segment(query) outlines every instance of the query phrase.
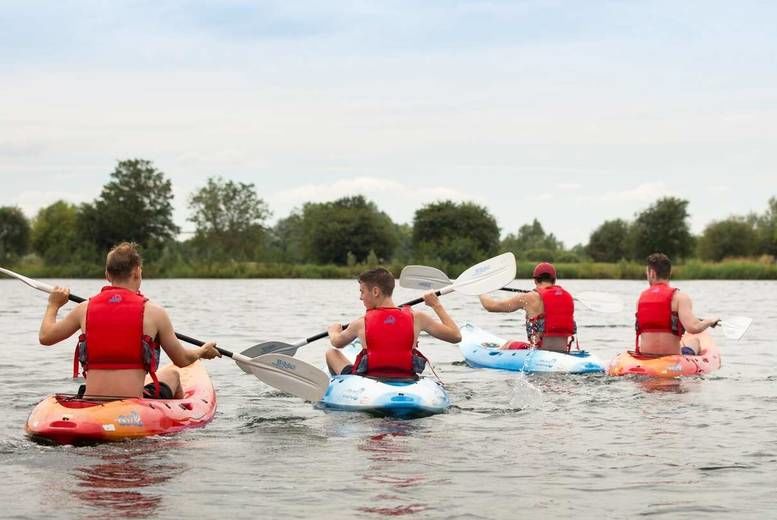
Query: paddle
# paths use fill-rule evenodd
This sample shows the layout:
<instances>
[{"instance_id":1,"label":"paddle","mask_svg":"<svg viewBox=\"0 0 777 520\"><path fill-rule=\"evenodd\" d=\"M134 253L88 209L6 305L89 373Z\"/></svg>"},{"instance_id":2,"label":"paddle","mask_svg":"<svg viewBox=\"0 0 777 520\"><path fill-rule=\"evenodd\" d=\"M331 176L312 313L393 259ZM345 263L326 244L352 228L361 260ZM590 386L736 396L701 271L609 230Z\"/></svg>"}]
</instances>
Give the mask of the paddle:
<instances>
[{"instance_id":1,"label":"paddle","mask_svg":"<svg viewBox=\"0 0 777 520\"><path fill-rule=\"evenodd\" d=\"M428 290L438 288L452 283L444 272L433 267L414 265L409 265L402 270L400 278L400 285L406 288ZM621 311L623 307L623 301L614 294L589 291L585 291L577 294L574 300L593 311L605 313L616 313ZM532 292L528 290L509 287L501 287L500 290L514 292L525 293Z\"/></svg>"},{"instance_id":2,"label":"paddle","mask_svg":"<svg viewBox=\"0 0 777 520\"><path fill-rule=\"evenodd\" d=\"M309 401L319 401L327 389L329 382L328 376L322 371L311 365L284 354L275 353L254 357L233 353L228 350L217 347L218 351L223 355L233 359L244 372L250 373L265 383L278 389ZM9 270L0 267L0 272L17 279L31 287L44 292L51 293L54 288L49 285L29 278ZM203 346L204 342L182 334L175 333L176 337L182 341L198 346ZM70 293L69 300L79 304L86 299Z\"/></svg>"},{"instance_id":3,"label":"paddle","mask_svg":"<svg viewBox=\"0 0 777 520\"><path fill-rule=\"evenodd\" d=\"M427 286L427 290L438 289L435 294L439 296L455 291L470 295L477 295L497 289L514 279L516 270L515 259L513 253L508 252L476 264L462 273L456 281L451 281L445 278L447 283L433 287ZM265 352L270 348L284 349L285 352L295 352L298 348L328 336L328 332L322 332L291 345L280 342L268 342L254 346L242 352L243 355L252 356L260 352ZM422 297L401 304L401 306L412 306L425 301ZM402 284L400 278L400 285L406 287ZM343 325L344 329L348 325Z\"/></svg>"},{"instance_id":4,"label":"paddle","mask_svg":"<svg viewBox=\"0 0 777 520\"><path fill-rule=\"evenodd\" d=\"M721 327L725 337L729 339L738 340L742 338L752 323L752 318L743 316L733 316L727 318L718 320L712 327Z\"/></svg>"}]
</instances>

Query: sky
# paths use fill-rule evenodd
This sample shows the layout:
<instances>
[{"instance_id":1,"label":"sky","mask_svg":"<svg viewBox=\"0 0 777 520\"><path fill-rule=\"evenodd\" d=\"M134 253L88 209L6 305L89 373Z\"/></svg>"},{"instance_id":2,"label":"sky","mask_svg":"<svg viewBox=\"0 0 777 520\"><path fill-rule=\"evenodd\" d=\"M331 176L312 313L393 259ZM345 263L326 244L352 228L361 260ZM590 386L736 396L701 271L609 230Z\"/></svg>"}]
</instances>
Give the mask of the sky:
<instances>
[{"instance_id":1,"label":"sky","mask_svg":"<svg viewBox=\"0 0 777 520\"><path fill-rule=\"evenodd\" d=\"M3 1L0 21L0 206L20 206L29 217L58 198L77 203L94 200L119 159L147 158L174 183L176 223L189 231L187 198L212 175L253 184L272 212L271 224L305 203L363 193L396 221L411 223L415 210L436 200L472 201L488 207L505 235L536 218L568 246L587 242L590 233L606 219L631 219L662 195L687 198L694 233L715 219L762 210L777 189L777 3L764 1L477 1L473 0L363 1L40 1Z\"/></svg>"}]
</instances>

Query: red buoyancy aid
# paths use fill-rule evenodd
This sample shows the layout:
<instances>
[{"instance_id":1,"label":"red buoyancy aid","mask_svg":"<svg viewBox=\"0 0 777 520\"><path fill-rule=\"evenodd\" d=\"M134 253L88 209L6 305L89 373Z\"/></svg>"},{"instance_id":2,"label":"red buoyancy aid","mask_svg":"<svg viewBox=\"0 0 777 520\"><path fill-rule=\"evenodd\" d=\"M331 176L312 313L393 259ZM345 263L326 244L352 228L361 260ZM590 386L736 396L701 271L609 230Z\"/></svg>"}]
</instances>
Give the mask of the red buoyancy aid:
<instances>
[{"instance_id":1,"label":"red buoyancy aid","mask_svg":"<svg viewBox=\"0 0 777 520\"><path fill-rule=\"evenodd\" d=\"M543 301L543 313L529 320L528 323L536 323L540 326L534 335L536 346L542 346L542 340L545 336L570 338L570 346L577 331L576 324L574 320L574 300L570 293L558 285L553 285L537 291Z\"/></svg>"},{"instance_id":2,"label":"red buoyancy aid","mask_svg":"<svg viewBox=\"0 0 777 520\"><path fill-rule=\"evenodd\" d=\"M659 282L652 285L641 293L638 301L635 326L636 330L635 352L639 353L639 336L645 332L667 332L682 337L685 331L679 319L677 312L672 311L672 301L674 294L678 289L670 287L667 282Z\"/></svg>"},{"instance_id":3,"label":"red buoyancy aid","mask_svg":"<svg viewBox=\"0 0 777 520\"><path fill-rule=\"evenodd\" d=\"M86 312L86 332L80 335L74 357L73 378L78 377L79 363L83 366L84 376L91 369L110 370L133 369L142 369L148 372L154 382L157 396L159 392L156 370L159 363L160 347L153 339L143 333L143 323L146 298L141 294L119 287L107 286L102 288L101 292L89 300Z\"/></svg>"},{"instance_id":4,"label":"red buoyancy aid","mask_svg":"<svg viewBox=\"0 0 777 520\"><path fill-rule=\"evenodd\" d=\"M415 351L415 340L414 317L413 312L409 306L399 308L377 308L368 310L364 317L366 346L357 357L354 363L354 374L359 369L362 359L366 355L367 362L366 375L376 377L399 378L415 377L413 358Z\"/></svg>"}]
</instances>

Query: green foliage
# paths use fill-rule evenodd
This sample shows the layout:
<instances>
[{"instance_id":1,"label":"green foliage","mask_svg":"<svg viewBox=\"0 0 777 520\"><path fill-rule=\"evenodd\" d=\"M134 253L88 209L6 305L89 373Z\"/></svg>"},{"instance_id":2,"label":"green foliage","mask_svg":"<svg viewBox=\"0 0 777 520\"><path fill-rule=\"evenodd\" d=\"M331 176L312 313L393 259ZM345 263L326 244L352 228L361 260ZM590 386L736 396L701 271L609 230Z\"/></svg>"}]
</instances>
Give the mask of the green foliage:
<instances>
[{"instance_id":1,"label":"green foliage","mask_svg":"<svg viewBox=\"0 0 777 520\"><path fill-rule=\"evenodd\" d=\"M719 261L729 257L739 257L750 256L755 253L757 243L756 232L752 223L743 218L736 217L708 224L697 243L697 255L703 260Z\"/></svg>"},{"instance_id":2,"label":"green foliage","mask_svg":"<svg viewBox=\"0 0 777 520\"><path fill-rule=\"evenodd\" d=\"M763 215L756 216L755 221L757 240L757 253L777 256L777 197L771 197L768 202L768 206Z\"/></svg>"},{"instance_id":3,"label":"green foliage","mask_svg":"<svg viewBox=\"0 0 777 520\"><path fill-rule=\"evenodd\" d=\"M266 257L275 261L291 263L303 263L305 260L305 255L304 244L305 240L303 222L302 216L300 212L293 212L287 217L278 221L274 227L269 231L268 241L268 251L264 252Z\"/></svg>"},{"instance_id":4,"label":"green foliage","mask_svg":"<svg viewBox=\"0 0 777 520\"><path fill-rule=\"evenodd\" d=\"M359 262L365 262L371 251L382 261L390 260L398 243L396 227L387 214L378 210L375 204L366 200L362 195L342 198L332 202L304 204L301 217L302 243L305 260L323 264L331 263L339 265L347 265L347 254L349 250Z\"/></svg>"},{"instance_id":5,"label":"green foliage","mask_svg":"<svg viewBox=\"0 0 777 520\"><path fill-rule=\"evenodd\" d=\"M163 243L174 238L179 230L172 220L173 209L172 204L173 196L171 182L164 178L164 174L153 167L150 161L137 159L118 161L116 168L110 175L111 180L103 186L102 192L93 204L85 204L81 206L78 228L82 239L92 242L98 255L102 255L117 243L127 240L136 242L142 246L146 252L146 260L152 260L159 256L159 249Z\"/></svg>"},{"instance_id":6,"label":"green foliage","mask_svg":"<svg viewBox=\"0 0 777 520\"><path fill-rule=\"evenodd\" d=\"M266 204L257 194L253 183L237 183L219 178L210 177L205 186L194 192L189 198L189 209L193 212L189 219L196 225L196 232L192 245L198 250L199 256L210 259L251 260L259 255L264 237L264 221L271 215Z\"/></svg>"},{"instance_id":7,"label":"green foliage","mask_svg":"<svg viewBox=\"0 0 777 520\"><path fill-rule=\"evenodd\" d=\"M666 254L674 261L688 258L693 250L694 245L687 220L689 215L687 211L688 201L673 197L664 197L637 215L630 232L630 242L632 249L632 258L639 261L643 260L652 253L659 252Z\"/></svg>"},{"instance_id":8,"label":"green foliage","mask_svg":"<svg viewBox=\"0 0 777 520\"><path fill-rule=\"evenodd\" d=\"M19 207L0 207L0 261L4 263L12 262L28 252L30 244L30 225L27 219Z\"/></svg>"},{"instance_id":9,"label":"green foliage","mask_svg":"<svg viewBox=\"0 0 777 520\"><path fill-rule=\"evenodd\" d=\"M546 233L538 219L534 219L531 224L525 224L520 227L517 233L511 233L507 235L500 245L503 250L513 251L518 256L525 256L525 252L529 250L543 250L555 252L563 249L563 243L556 238L552 233ZM553 260L544 259L548 261Z\"/></svg>"},{"instance_id":10,"label":"green foliage","mask_svg":"<svg viewBox=\"0 0 777 520\"><path fill-rule=\"evenodd\" d=\"M606 221L597 228L590 236L589 243L586 249L587 254L596 262L615 262L629 257L628 244L629 230L629 226L627 222L620 219Z\"/></svg>"},{"instance_id":11,"label":"green foliage","mask_svg":"<svg viewBox=\"0 0 777 520\"><path fill-rule=\"evenodd\" d=\"M434 202L415 211L412 238L415 262L429 263L453 272L473 264L495 254L499 247L499 228L494 218L485 207L466 202L458 204L452 201Z\"/></svg>"},{"instance_id":12,"label":"green foliage","mask_svg":"<svg viewBox=\"0 0 777 520\"><path fill-rule=\"evenodd\" d=\"M46 263L53 264L70 262L80 257L80 242L78 238L77 222L79 217L77 207L73 204L60 200L40 210L32 222L31 239L33 251L41 257Z\"/></svg>"}]
</instances>

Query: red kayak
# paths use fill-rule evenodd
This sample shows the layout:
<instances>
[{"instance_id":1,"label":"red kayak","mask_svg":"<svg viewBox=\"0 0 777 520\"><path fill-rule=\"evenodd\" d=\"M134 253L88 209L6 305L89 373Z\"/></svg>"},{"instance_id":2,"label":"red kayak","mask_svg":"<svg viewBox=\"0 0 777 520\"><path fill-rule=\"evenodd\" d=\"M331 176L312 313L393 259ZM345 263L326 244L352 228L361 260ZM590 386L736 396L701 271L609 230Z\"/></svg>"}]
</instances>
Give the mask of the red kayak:
<instances>
[{"instance_id":1,"label":"red kayak","mask_svg":"<svg viewBox=\"0 0 777 520\"><path fill-rule=\"evenodd\" d=\"M48 444L90 444L131 439L178 432L185 429L203 426L212 420L216 409L216 398L214 389L207 371L199 361L181 369L181 381L184 391L184 399L162 400L138 398L111 400L81 398L66 394L51 395L38 404L31 412L25 428L28 436L34 440Z\"/></svg>"}]
</instances>

